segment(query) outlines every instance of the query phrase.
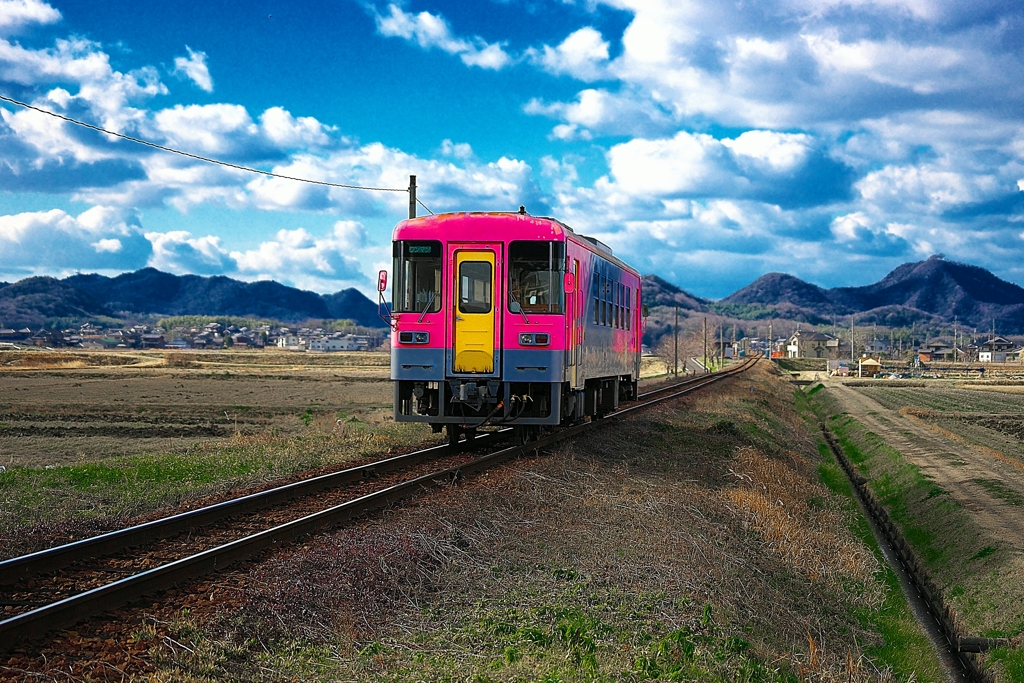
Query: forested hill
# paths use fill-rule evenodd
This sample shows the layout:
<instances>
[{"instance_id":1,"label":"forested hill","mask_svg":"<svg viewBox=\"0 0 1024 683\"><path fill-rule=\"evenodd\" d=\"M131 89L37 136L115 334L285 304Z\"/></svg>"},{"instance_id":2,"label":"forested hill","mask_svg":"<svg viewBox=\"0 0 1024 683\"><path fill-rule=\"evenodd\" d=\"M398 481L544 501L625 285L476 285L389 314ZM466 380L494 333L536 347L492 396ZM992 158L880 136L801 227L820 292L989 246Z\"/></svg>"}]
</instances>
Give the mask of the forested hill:
<instances>
[{"instance_id":1,"label":"forested hill","mask_svg":"<svg viewBox=\"0 0 1024 683\"><path fill-rule=\"evenodd\" d=\"M367 327L383 327L375 303L353 288L325 295L286 286L272 281L244 282L222 276L207 277L192 275L179 276L148 268L112 277L95 274L79 274L60 280L48 277L32 277L0 288L0 327L40 327L55 319L85 321L101 317L128 318L132 316L160 315L167 316L189 315L255 317L294 323L310 319L348 319Z\"/></svg>"}]
</instances>

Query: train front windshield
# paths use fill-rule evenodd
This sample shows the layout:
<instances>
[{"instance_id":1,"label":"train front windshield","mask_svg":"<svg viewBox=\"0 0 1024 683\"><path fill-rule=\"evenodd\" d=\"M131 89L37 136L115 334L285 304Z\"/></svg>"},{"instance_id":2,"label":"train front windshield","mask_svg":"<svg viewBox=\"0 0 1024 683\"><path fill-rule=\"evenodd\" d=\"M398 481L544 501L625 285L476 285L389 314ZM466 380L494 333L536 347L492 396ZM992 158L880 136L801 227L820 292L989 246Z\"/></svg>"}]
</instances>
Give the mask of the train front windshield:
<instances>
[{"instance_id":1,"label":"train front windshield","mask_svg":"<svg viewBox=\"0 0 1024 683\"><path fill-rule=\"evenodd\" d=\"M526 313L547 313L558 314L562 312L563 293L562 280L564 274L565 252L565 244L560 242L524 241L512 241L509 248L509 305L518 303Z\"/></svg>"},{"instance_id":2,"label":"train front windshield","mask_svg":"<svg viewBox=\"0 0 1024 683\"><path fill-rule=\"evenodd\" d=\"M441 295L442 249L440 241L396 241L393 248L394 263L393 304L393 311L397 313L406 312L418 313L439 311L441 307Z\"/></svg>"}]
</instances>

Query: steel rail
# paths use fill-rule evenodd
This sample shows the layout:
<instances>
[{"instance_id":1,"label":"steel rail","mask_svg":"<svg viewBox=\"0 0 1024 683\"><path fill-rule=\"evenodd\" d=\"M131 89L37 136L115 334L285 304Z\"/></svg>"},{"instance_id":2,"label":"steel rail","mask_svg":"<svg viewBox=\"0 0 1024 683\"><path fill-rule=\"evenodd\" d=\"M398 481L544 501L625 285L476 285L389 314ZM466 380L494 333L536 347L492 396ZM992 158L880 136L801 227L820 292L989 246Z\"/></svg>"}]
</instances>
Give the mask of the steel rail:
<instances>
[{"instance_id":1,"label":"steel rail","mask_svg":"<svg viewBox=\"0 0 1024 683\"><path fill-rule=\"evenodd\" d=\"M21 614L0 622L0 652L7 651L19 643L39 637L50 631L68 627L86 618L132 602L144 596L211 572L219 570L274 546L291 541L317 530L359 517L388 506L421 491L491 467L530 451L534 451L612 422L616 418L681 396L747 370L757 359L751 359L736 368L685 382L685 387L666 395L616 411L606 419L578 424L532 441L484 455L469 462L417 477L306 516L140 573Z\"/></svg>"},{"instance_id":2,"label":"steel rail","mask_svg":"<svg viewBox=\"0 0 1024 683\"><path fill-rule=\"evenodd\" d=\"M444 444L295 482L133 526L6 560L0 562L0 585L8 585L28 576L54 572L84 559L94 559L136 546L173 536L230 517L248 513L283 503L302 495L307 495L328 488L360 481L379 473L393 471L407 465L425 461L435 455L440 455L451 450L451 445ZM494 435L503 431L477 434L478 445L484 445L498 438Z\"/></svg>"}]
</instances>

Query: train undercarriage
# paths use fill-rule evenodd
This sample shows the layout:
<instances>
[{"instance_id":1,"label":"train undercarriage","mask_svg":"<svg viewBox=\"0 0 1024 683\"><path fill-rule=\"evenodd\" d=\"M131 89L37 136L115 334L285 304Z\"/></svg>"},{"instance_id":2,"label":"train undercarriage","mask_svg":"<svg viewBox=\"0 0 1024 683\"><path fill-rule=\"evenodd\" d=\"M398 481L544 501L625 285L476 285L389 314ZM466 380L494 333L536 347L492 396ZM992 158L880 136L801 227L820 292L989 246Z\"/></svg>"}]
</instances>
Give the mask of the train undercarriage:
<instances>
[{"instance_id":1,"label":"train undercarriage","mask_svg":"<svg viewBox=\"0 0 1024 683\"><path fill-rule=\"evenodd\" d=\"M619 407L620 402L634 400L637 396L637 384L630 375L588 379L582 388L572 389L569 383L527 382L504 382L500 380L470 379L450 379L443 381L398 380L394 382L395 420L406 422L426 422L437 432L446 431L449 444L471 439L477 430L486 427L512 427L519 442L534 440L546 429L579 423L587 419L600 419Z\"/></svg>"}]
</instances>

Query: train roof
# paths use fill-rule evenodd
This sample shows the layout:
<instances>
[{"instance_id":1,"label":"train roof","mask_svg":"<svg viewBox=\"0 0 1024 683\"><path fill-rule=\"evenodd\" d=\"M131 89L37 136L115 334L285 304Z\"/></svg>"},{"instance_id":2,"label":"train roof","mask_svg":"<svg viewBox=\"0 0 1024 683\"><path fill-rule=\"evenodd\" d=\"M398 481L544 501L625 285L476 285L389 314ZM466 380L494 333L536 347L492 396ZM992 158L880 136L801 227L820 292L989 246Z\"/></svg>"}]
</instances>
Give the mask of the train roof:
<instances>
[{"instance_id":1,"label":"train roof","mask_svg":"<svg viewBox=\"0 0 1024 683\"><path fill-rule=\"evenodd\" d=\"M503 241L515 239L529 239L563 241L570 235L586 243L603 257L630 271L636 271L616 257L609 246L594 238L577 233L569 226L554 218L536 216L518 212L451 212L404 220L396 226L393 233L393 240L424 239L436 239L440 230L448 239L472 241L481 239L481 231L495 230L495 236Z\"/></svg>"}]
</instances>

